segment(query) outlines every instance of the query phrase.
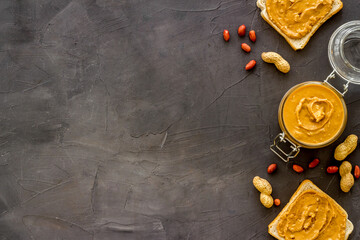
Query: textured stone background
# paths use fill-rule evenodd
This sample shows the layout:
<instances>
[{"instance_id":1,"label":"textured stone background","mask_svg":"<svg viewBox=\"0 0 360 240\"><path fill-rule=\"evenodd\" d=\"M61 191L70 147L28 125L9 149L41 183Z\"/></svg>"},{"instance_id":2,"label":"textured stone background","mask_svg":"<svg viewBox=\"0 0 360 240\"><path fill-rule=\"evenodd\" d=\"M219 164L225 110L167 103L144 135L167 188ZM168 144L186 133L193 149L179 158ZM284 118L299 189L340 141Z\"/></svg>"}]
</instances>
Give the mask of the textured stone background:
<instances>
[{"instance_id":1,"label":"textured stone background","mask_svg":"<svg viewBox=\"0 0 360 240\"><path fill-rule=\"evenodd\" d=\"M344 1L344 9L321 27L303 51L295 52L261 17L254 1L184 0L0 0L0 7L0 220L0 240L97 239L272 239L267 233L267 226L282 208L266 209L259 204L259 194L252 185L252 178L256 175L268 178L273 185L275 197L280 198L284 206L301 181L308 178L329 194L347 210L355 226L351 239L360 239L360 186L358 181L350 193L344 195L339 188L339 177L325 174L325 167L334 163L332 156L334 145L318 150L303 150L295 161L304 166L315 157L322 159L319 167L300 175L293 172L290 164L283 163L270 152L269 145L280 130L277 121L277 109L282 96L290 87L307 80L322 80L332 71L327 57L327 44L332 32L343 23L359 17L360 5L357 0ZM344 134L337 143L350 133L360 134L360 86L352 85L346 97L349 114L348 124ZM260 58L260 52L271 50L280 52L292 65L292 71L284 76L271 65L263 63ZM240 39L235 32L240 23L256 30L258 39L249 55L240 50L240 42L249 42L247 37ZM279 164L278 172L270 177L266 172L266 166L274 162ZM243 67L251 58L259 61L254 71L246 72ZM221 31L227 27L233 36L228 44L223 41ZM349 159L354 163L360 164L360 153L357 149Z\"/></svg>"}]
</instances>

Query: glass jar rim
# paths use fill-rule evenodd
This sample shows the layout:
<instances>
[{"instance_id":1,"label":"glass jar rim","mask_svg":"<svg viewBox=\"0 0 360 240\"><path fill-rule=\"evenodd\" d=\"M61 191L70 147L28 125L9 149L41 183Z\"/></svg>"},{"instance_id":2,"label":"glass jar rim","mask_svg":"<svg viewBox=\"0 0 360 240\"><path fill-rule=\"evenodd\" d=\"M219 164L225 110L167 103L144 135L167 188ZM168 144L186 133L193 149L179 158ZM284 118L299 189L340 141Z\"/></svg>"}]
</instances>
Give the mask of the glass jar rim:
<instances>
[{"instance_id":1,"label":"glass jar rim","mask_svg":"<svg viewBox=\"0 0 360 240\"><path fill-rule=\"evenodd\" d=\"M346 57L344 51L345 40L350 36L356 35L356 38L359 38L360 43L360 23L359 19L354 21L351 21L344 24L337 28L334 32L330 38L328 46L328 55L330 63L332 67L341 78L354 84L360 84L360 68L352 65Z\"/></svg>"},{"instance_id":2,"label":"glass jar rim","mask_svg":"<svg viewBox=\"0 0 360 240\"><path fill-rule=\"evenodd\" d=\"M285 133L285 136L298 146L310 149L315 149L324 147L329 145L335 141L340 137L344 130L346 126L347 120L347 109L346 104L343 97L333 87L324 82L318 81L308 81L296 85L289 89L284 95L279 105L278 114L278 119L281 130ZM344 111L344 121L342 126L339 130L337 134L331 139L325 142L322 142L318 144L311 144L299 141L294 137L293 137L287 129L284 122L283 115L283 110L285 103L287 99L293 91L300 87L309 84L316 84L324 86L328 88L332 91L340 98Z\"/></svg>"}]
</instances>

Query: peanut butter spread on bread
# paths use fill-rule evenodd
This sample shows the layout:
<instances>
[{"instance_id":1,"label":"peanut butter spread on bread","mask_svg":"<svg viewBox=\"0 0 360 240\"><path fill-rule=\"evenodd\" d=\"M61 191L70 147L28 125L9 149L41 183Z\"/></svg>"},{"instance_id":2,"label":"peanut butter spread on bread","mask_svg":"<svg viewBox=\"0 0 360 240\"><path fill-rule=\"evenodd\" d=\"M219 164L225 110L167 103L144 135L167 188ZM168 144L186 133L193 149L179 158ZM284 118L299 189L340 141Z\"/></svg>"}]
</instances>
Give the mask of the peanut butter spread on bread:
<instances>
[{"instance_id":1,"label":"peanut butter spread on bread","mask_svg":"<svg viewBox=\"0 0 360 240\"><path fill-rule=\"evenodd\" d=\"M318 24L327 14L331 11L334 0L266 0L266 10L268 14L270 19L276 26L280 28L283 33L290 38L295 39L299 39L303 37L311 31L314 25Z\"/></svg>"},{"instance_id":2,"label":"peanut butter spread on bread","mask_svg":"<svg viewBox=\"0 0 360 240\"><path fill-rule=\"evenodd\" d=\"M297 240L326 240L330 239L335 240L343 240L345 237L345 233L347 216L340 208L331 201L329 201L329 197L324 194L314 190L306 190L293 201L287 211L281 217L277 228L278 234L288 240L296 239Z\"/></svg>"}]
</instances>

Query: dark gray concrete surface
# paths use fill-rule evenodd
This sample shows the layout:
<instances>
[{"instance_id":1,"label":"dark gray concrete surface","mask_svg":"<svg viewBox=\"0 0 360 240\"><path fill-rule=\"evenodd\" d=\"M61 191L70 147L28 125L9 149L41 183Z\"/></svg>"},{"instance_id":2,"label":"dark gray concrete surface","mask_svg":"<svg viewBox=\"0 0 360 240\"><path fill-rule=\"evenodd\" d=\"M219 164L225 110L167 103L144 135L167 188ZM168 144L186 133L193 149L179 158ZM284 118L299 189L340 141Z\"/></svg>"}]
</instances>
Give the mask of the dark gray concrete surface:
<instances>
[{"instance_id":1,"label":"dark gray concrete surface","mask_svg":"<svg viewBox=\"0 0 360 240\"><path fill-rule=\"evenodd\" d=\"M325 174L325 168L331 164L336 164L332 157L335 144L319 150L303 150L295 162L304 166L315 157L320 157L321 165L300 175L291 170L292 165L281 162L268 148L280 130L277 121L277 109L282 96L290 87L307 80L323 80L332 71L327 56L327 44L332 32L342 24L359 17L360 5L357 0L344 1L344 8L318 30L304 50L296 52L292 50L285 40L260 17L255 1L127 0L1 0L0 5L0 230L0 240L99 239L271 239L267 232L267 226L280 211L281 207L266 209L259 203L259 194L252 184L252 178L257 175L267 178L273 185L273 196L281 199L283 207L301 181L309 178L344 207L355 227L351 239L360 239L360 185L357 181L349 194L342 193L339 187L339 176ZM347 127L337 144L351 133L360 134L360 86L352 85L346 99L349 115ZM260 55L264 51L277 51L291 63L292 69L287 75L280 73L273 66L262 62ZM256 43L237 36L236 29L241 24L255 30L258 36ZM280 166L276 174L269 176L266 172L267 165L275 162ZM253 71L246 72L243 67L251 58L259 62ZM231 39L229 43L222 41L223 28L230 29ZM250 43L253 52L246 54L240 48L242 42ZM348 159L354 164L360 164L358 149Z\"/></svg>"}]
</instances>

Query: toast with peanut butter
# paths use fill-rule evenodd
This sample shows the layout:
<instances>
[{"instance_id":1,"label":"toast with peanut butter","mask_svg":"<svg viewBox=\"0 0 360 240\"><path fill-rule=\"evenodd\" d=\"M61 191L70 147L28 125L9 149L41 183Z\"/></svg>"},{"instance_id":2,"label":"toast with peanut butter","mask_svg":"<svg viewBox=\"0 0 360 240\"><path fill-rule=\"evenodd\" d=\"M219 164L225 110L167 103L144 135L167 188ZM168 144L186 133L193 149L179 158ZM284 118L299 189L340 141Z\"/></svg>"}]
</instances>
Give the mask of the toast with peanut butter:
<instances>
[{"instance_id":1,"label":"toast with peanut butter","mask_svg":"<svg viewBox=\"0 0 360 240\"><path fill-rule=\"evenodd\" d=\"M257 5L261 10L261 17L272 26L276 31L282 35L294 50L303 49L306 45L312 36L320 26L332 16L341 10L343 6L342 0L257 0Z\"/></svg>"},{"instance_id":2,"label":"toast with peanut butter","mask_svg":"<svg viewBox=\"0 0 360 240\"><path fill-rule=\"evenodd\" d=\"M291 239L310 240L314 239L319 240L337 239L338 240L346 240L354 229L353 225L349 219L346 211L334 200L309 180L304 180L290 199L289 203L285 206L275 219L269 224L268 229L269 234L280 240Z\"/></svg>"}]
</instances>

